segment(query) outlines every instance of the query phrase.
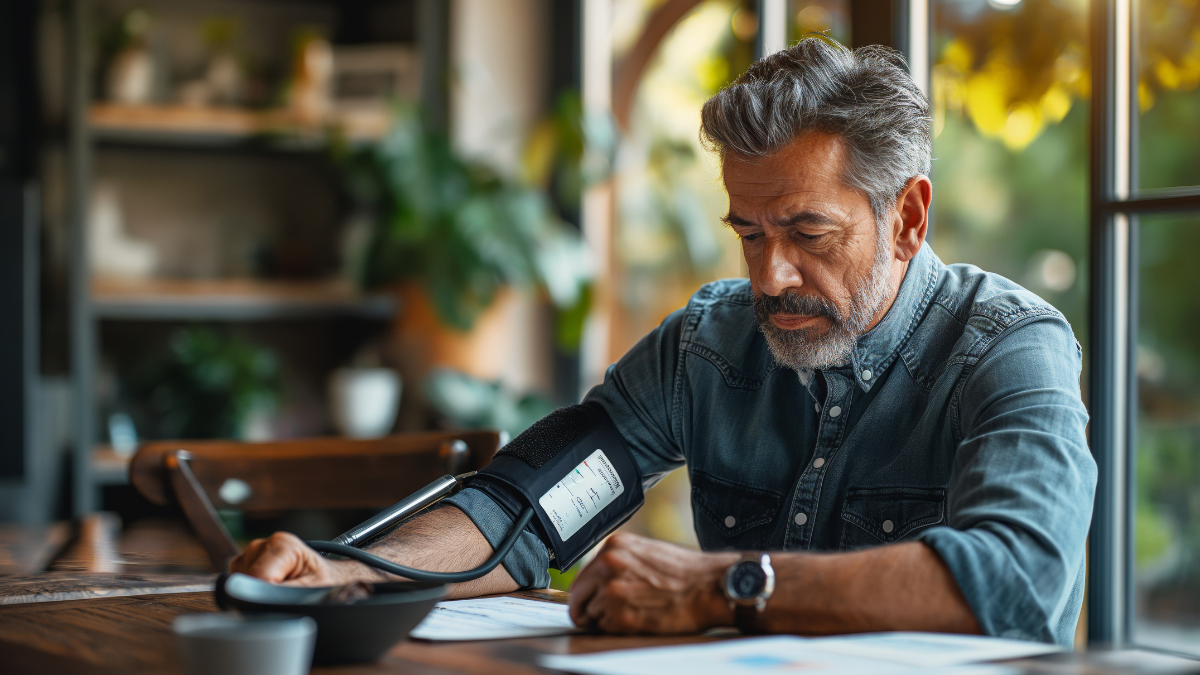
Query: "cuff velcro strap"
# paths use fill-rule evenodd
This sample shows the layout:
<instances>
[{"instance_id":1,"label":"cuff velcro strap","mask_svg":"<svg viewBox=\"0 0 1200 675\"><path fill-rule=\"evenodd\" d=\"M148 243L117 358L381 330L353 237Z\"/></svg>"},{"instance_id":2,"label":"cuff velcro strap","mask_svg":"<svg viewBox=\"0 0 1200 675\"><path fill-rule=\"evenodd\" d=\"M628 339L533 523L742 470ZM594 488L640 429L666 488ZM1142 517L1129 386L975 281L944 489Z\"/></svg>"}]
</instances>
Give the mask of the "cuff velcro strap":
<instances>
[{"instance_id":1,"label":"cuff velcro strap","mask_svg":"<svg viewBox=\"0 0 1200 675\"><path fill-rule=\"evenodd\" d=\"M594 406L573 406L559 410L535 424L502 449L491 463L479 472L480 478L501 482L519 493L536 511L535 523L540 535L554 553L553 568L565 571L589 550L628 519L644 502L641 476L629 450L606 412Z\"/></svg>"}]
</instances>

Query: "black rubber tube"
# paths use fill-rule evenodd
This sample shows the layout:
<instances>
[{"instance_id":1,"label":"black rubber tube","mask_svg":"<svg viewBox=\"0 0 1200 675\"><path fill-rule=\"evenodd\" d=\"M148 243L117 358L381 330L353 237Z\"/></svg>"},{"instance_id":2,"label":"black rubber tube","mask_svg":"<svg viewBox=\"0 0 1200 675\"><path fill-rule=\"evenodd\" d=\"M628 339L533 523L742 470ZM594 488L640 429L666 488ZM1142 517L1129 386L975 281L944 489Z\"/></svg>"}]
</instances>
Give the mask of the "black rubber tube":
<instances>
[{"instance_id":1,"label":"black rubber tube","mask_svg":"<svg viewBox=\"0 0 1200 675\"><path fill-rule=\"evenodd\" d=\"M438 583L460 583L481 578L496 568L515 545L534 514L533 507L527 507L521 513L510 532L488 560L474 569L458 572L435 572L410 568L379 557L353 547L328 541L305 541L307 545L319 552L332 553L356 560L379 570L404 577L411 580Z\"/></svg>"}]
</instances>

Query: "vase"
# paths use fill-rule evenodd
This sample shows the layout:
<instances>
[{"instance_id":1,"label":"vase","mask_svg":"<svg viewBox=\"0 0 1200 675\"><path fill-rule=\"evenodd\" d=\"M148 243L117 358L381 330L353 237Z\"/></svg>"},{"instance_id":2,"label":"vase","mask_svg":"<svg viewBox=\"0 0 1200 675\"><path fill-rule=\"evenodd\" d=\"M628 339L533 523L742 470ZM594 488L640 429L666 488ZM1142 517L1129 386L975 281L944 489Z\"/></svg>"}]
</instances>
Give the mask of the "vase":
<instances>
[{"instance_id":1,"label":"vase","mask_svg":"<svg viewBox=\"0 0 1200 675\"><path fill-rule=\"evenodd\" d=\"M446 326L439 317L425 290L417 283L405 283L392 287L401 309L393 326L388 347L389 360L400 369L414 394L407 397L401 412L401 430L418 430L428 428L429 410L421 391L433 370L443 368L460 372L486 381L499 382L509 390L521 392L547 392L553 389L552 364L553 345L551 328L552 314L546 299L504 287L498 292L492 304L479 316L471 330L465 332Z\"/></svg>"},{"instance_id":2,"label":"vase","mask_svg":"<svg viewBox=\"0 0 1200 675\"><path fill-rule=\"evenodd\" d=\"M394 425L401 395L401 378L394 369L374 367L350 367L334 370L329 379L329 396L332 418L336 427L345 436L353 438L377 438L387 435Z\"/></svg>"},{"instance_id":3,"label":"vase","mask_svg":"<svg viewBox=\"0 0 1200 675\"><path fill-rule=\"evenodd\" d=\"M108 99L116 103L135 105L147 104L152 100L155 71L155 64L149 50L143 47L130 47L117 54L110 65L107 73L106 92Z\"/></svg>"}]
</instances>

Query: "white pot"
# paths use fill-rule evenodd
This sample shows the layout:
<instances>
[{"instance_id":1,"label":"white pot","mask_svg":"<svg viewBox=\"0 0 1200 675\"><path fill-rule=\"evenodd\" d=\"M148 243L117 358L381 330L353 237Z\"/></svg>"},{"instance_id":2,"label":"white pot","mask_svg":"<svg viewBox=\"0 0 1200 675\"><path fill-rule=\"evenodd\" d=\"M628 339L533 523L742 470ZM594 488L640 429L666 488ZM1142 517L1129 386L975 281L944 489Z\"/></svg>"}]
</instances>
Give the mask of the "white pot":
<instances>
[{"instance_id":1,"label":"white pot","mask_svg":"<svg viewBox=\"0 0 1200 675\"><path fill-rule=\"evenodd\" d=\"M333 421L343 435L354 438L377 438L388 434L394 425L401 393L401 378L395 370L384 368L340 368L331 373L329 384L329 396Z\"/></svg>"},{"instance_id":2,"label":"white pot","mask_svg":"<svg viewBox=\"0 0 1200 675\"><path fill-rule=\"evenodd\" d=\"M155 63L148 49L131 46L115 56L108 70L106 86L108 99L120 104L139 105L150 103L153 95L154 73Z\"/></svg>"}]
</instances>

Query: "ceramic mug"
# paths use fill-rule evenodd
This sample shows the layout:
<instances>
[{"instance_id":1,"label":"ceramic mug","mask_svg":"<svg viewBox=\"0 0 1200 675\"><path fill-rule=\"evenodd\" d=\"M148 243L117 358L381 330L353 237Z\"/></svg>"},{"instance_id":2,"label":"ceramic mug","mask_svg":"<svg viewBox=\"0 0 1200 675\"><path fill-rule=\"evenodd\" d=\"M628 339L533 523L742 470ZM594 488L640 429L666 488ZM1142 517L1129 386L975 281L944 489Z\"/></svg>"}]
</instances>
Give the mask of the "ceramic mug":
<instances>
[{"instance_id":1,"label":"ceramic mug","mask_svg":"<svg viewBox=\"0 0 1200 675\"><path fill-rule=\"evenodd\" d=\"M310 617L284 614L264 614L245 617L230 612L181 615L173 621L184 672L190 675L306 675L310 669L316 637L316 622Z\"/></svg>"}]
</instances>

